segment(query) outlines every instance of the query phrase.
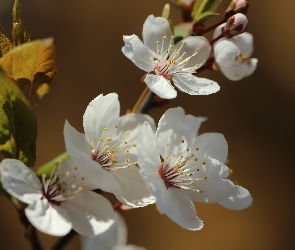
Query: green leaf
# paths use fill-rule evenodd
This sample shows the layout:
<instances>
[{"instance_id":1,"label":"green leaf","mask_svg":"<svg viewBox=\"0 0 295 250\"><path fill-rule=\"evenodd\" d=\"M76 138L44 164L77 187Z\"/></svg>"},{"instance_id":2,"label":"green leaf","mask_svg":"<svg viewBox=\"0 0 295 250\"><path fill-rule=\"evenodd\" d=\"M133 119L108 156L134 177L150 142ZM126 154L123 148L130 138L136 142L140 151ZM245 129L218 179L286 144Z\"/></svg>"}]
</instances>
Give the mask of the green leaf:
<instances>
[{"instance_id":1,"label":"green leaf","mask_svg":"<svg viewBox=\"0 0 295 250\"><path fill-rule=\"evenodd\" d=\"M175 37L182 36L180 37L185 37L189 36L192 30L193 24L192 22L185 22L187 23L182 23L174 26L174 31Z\"/></svg>"},{"instance_id":2,"label":"green leaf","mask_svg":"<svg viewBox=\"0 0 295 250\"><path fill-rule=\"evenodd\" d=\"M221 0L197 0L194 5L193 8L192 16L195 21L197 21L198 18L202 13L210 11L214 12L219 6L221 2Z\"/></svg>"},{"instance_id":3,"label":"green leaf","mask_svg":"<svg viewBox=\"0 0 295 250\"><path fill-rule=\"evenodd\" d=\"M57 167L63 162L69 159L70 157L68 153L66 151L55 158L39 167L36 173L38 176L42 176L42 174L50 175L52 170L56 167Z\"/></svg>"},{"instance_id":4,"label":"green leaf","mask_svg":"<svg viewBox=\"0 0 295 250\"><path fill-rule=\"evenodd\" d=\"M197 23L201 24L205 22L211 18L216 16L220 14L218 13L216 13L212 11L207 11L205 12L198 16L198 17L196 21Z\"/></svg>"},{"instance_id":5,"label":"green leaf","mask_svg":"<svg viewBox=\"0 0 295 250\"><path fill-rule=\"evenodd\" d=\"M13 27L12 31L13 43L16 47L17 46L23 43L31 41L30 40L30 35L29 33L25 31L21 17L20 13L21 11L21 6L19 2L19 0L15 0L13 8L13 14L12 12L13 18Z\"/></svg>"},{"instance_id":6,"label":"green leaf","mask_svg":"<svg viewBox=\"0 0 295 250\"><path fill-rule=\"evenodd\" d=\"M37 40L20 45L11 50L0 59L0 65L7 76L16 82L32 105L36 105L45 94L49 92L50 86L54 79L56 74L55 57L55 51L53 39L51 38L41 40Z\"/></svg>"},{"instance_id":7,"label":"green leaf","mask_svg":"<svg viewBox=\"0 0 295 250\"><path fill-rule=\"evenodd\" d=\"M27 166L31 166L35 165L37 128L36 118L29 103L24 95L15 82L6 77L2 71L0 71L0 159L7 158L13 158L18 159L25 163Z\"/></svg>"}]
</instances>

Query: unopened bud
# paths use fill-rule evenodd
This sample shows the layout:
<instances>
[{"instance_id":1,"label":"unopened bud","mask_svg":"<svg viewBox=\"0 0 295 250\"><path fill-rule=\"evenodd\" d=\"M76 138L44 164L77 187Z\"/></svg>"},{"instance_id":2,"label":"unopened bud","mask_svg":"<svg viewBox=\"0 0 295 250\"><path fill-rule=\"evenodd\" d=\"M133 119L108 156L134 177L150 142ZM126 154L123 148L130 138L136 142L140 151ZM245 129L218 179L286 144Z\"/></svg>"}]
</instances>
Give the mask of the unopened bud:
<instances>
[{"instance_id":1,"label":"unopened bud","mask_svg":"<svg viewBox=\"0 0 295 250\"><path fill-rule=\"evenodd\" d=\"M247 26L248 22L247 17L244 15L240 13L238 13L228 19L225 26L224 27L222 32L224 36L224 37L229 38L240 34L244 32Z\"/></svg>"},{"instance_id":2,"label":"unopened bud","mask_svg":"<svg viewBox=\"0 0 295 250\"><path fill-rule=\"evenodd\" d=\"M239 13L246 14L247 11L249 7L249 4L247 0L232 0L232 1L228 7L225 13L225 18L227 19L233 15Z\"/></svg>"}]
</instances>

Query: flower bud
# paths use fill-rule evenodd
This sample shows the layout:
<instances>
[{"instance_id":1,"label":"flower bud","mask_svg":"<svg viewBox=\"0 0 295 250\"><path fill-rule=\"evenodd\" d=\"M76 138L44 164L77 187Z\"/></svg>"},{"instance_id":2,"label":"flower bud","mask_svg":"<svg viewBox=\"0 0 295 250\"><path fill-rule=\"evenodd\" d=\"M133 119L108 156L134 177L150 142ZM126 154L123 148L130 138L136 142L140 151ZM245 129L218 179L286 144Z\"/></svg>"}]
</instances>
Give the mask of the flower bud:
<instances>
[{"instance_id":1,"label":"flower bud","mask_svg":"<svg viewBox=\"0 0 295 250\"><path fill-rule=\"evenodd\" d=\"M240 13L237 13L229 18L226 23L226 24L223 29L222 34L223 32L224 37L229 38L235 36L244 32L247 26L248 22L247 17L244 15Z\"/></svg>"},{"instance_id":2,"label":"flower bud","mask_svg":"<svg viewBox=\"0 0 295 250\"><path fill-rule=\"evenodd\" d=\"M228 7L225 13L225 18L227 19L233 15L239 13L246 14L247 11L249 7L249 4L247 0L232 0L232 1Z\"/></svg>"}]
</instances>

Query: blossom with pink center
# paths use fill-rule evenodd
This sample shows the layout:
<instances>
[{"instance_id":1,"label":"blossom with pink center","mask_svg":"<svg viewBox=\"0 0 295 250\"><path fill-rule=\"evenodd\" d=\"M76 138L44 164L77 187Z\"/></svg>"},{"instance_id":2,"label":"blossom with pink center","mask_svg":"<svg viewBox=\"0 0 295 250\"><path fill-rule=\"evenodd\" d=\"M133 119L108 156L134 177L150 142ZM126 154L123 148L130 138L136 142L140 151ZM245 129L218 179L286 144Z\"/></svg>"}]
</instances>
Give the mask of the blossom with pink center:
<instances>
[{"instance_id":1,"label":"blossom with pink center","mask_svg":"<svg viewBox=\"0 0 295 250\"><path fill-rule=\"evenodd\" d=\"M0 165L2 185L7 192L24 203L29 204L25 210L25 214L32 225L39 230L47 234L55 236L62 236L67 234L72 228L79 233L83 235L93 235L105 232L114 222L114 215L112 206L108 200L102 196L91 191L91 185L89 185L87 178L83 176L83 170L78 167L72 159L68 160L60 165L57 171L53 170L50 176L43 174L41 182L33 171L23 164L21 161L13 159L4 159Z\"/></svg>"},{"instance_id":2,"label":"blossom with pink center","mask_svg":"<svg viewBox=\"0 0 295 250\"><path fill-rule=\"evenodd\" d=\"M251 204L252 200L250 193L244 188L235 185L227 178L229 174L229 169L224 163L227 157L227 143L222 134L214 133L209 133L196 135L201 123L205 118L199 118L189 115L185 115L183 108L175 108L167 110L159 121L158 128L155 135L148 123L145 123L142 132L141 140L138 146L138 156L141 169L140 173L148 184L152 193L156 199L156 204L160 213L165 214L185 229L198 230L203 227L203 223L197 216L193 201L208 203L219 203L224 206L231 209L242 209L247 207Z\"/></svg>"},{"instance_id":3,"label":"blossom with pink center","mask_svg":"<svg viewBox=\"0 0 295 250\"><path fill-rule=\"evenodd\" d=\"M127 36L123 36L125 45L122 49L123 54L132 61L139 68L147 72L144 81L150 89L161 98L170 99L177 97L177 93L171 82L180 90L191 95L207 95L219 91L219 85L214 81L204 78L200 78L193 75L199 67L203 65L210 55L211 47L209 43L204 37L196 36L190 36L175 44L169 22L164 17L155 17L151 14L146 20L143 26L143 30L142 34L144 43L135 35Z\"/></svg>"},{"instance_id":4,"label":"blossom with pink center","mask_svg":"<svg viewBox=\"0 0 295 250\"><path fill-rule=\"evenodd\" d=\"M130 113L119 117L120 107L117 94L112 93L105 96L100 95L90 102L86 109L83 118L83 123L85 134L80 133L67 122L65 124L64 133L66 148L70 156L75 159L84 167L84 173L92 185L104 191L113 193L124 205L135 207L141 207L149 204L154 203L154 199L139 173L139 168L137 165L137 153L136 148L141 126L144 121L148 121L153 126L155 126L152 118L147 115Z\"/></svg>"}]
</instances>

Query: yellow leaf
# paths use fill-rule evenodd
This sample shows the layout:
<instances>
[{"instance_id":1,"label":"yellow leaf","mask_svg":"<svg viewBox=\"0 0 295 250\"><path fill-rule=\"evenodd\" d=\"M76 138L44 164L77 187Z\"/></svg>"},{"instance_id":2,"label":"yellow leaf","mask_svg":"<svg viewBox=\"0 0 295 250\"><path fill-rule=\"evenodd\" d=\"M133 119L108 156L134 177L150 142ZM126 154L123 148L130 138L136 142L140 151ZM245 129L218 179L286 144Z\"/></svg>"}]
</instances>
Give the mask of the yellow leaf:
<instances>
[{"instance_id":1,"label":"yellow leaf","mask_svg":"<svg viewBox=\"0 0 295 250\"><path fill-rule=\"evenodd\" d=\"M5 36L1 30L0 28L0 57L1 57L9 51L14 47L10 40Z\"/></svg>"},{"instance_id":2,"label":"yellow leaf","mask_svg":"<svg viewBox=\"0 0 295 250\"><path fill-rule=\"evenodd\" d=\"M4 71L6 75L17 83L27 98L35 106L43 96L49 91L50 85L54 79L56 73L55 58L55 51L53 39L51 38L41 40L37 40L20 45L14 48L4 55L0 60L0 66Z\"/></svg>"}]
</instances>

